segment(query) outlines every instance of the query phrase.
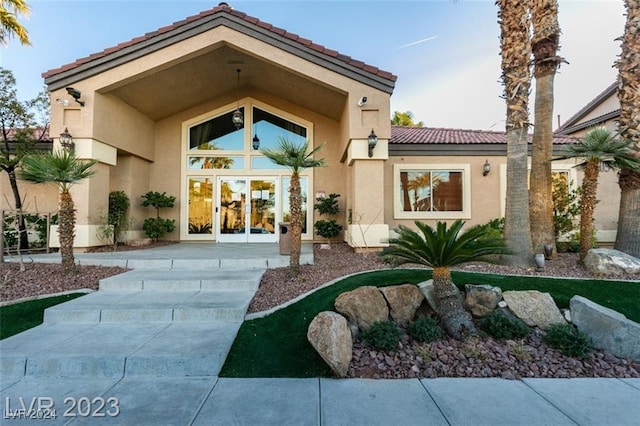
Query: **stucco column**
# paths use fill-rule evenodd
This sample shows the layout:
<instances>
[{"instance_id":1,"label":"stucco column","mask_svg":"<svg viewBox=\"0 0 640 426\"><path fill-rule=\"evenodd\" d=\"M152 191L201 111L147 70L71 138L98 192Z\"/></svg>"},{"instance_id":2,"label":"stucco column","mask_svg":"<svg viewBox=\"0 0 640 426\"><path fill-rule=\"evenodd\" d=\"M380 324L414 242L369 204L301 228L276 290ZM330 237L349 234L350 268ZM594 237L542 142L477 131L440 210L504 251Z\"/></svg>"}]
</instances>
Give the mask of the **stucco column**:
<instances>
[{"instance_id":1,"label":"stucco column","mask_svg":"<svg viewBox=\"0 0 640 426\"><path fill-rule=\"evenodd\" d=\"M384 162L388 157L387 140L380 140L374 149L372 157L368 156L367 140L353 140L350 145L348 153L348 159L350 175L349 204L351 222L347 226L345 239L348 244L357 249L375 249L388 246L389 228L384 222L384 205L385 201L384 186Z\"/></svg>"}]
</instances>

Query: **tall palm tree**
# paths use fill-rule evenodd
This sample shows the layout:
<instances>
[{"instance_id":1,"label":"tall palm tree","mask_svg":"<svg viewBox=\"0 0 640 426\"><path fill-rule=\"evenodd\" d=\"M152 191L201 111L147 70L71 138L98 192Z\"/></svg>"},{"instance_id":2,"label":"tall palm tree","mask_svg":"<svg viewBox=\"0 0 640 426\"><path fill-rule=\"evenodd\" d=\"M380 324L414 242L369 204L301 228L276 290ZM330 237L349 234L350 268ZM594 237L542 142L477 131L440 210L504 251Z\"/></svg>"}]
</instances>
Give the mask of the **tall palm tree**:
<instances>
[{"instance_id":1,"label":"tall palm tree","mask_svg":"<svg viewBox=\"0 0 640 426\"><path fill-rule=\"evenodd\" d=\"M29 8L25 0L0 0L0 44L5 45L6 46L11 38L15 36L18 38L22 45L30 45L30 43L27 30L18 22L17 17L19 15L23 15L28 16Z\"/></svg>"},{"instance_id":2,"label":"tall palm tree","mask_svg":"<svg viewBox=\"0 0 640 426\"><path fill-rule=\"evenodd\" d=\"M56 150L58 151L34 154L24 157L21 169L17 174L20 179L36 183L56 183L59 188L59 225L58 229L63 270L69 273L73 272L75 265L73 251L75 220L74 202L69 191L73 185L93 175L95 171L91 170L98 160L81 160L76 157L73 150Z\"/></svg>"},{"instance_id":3,"label":"tall palm tree","mask_svg":"<svg viewBox=\"0 0 640 426\"><path fill-rule=\"evenodd\" d=\"M528 140L527 129L529 124L528 115L528 100L531 80L529 62L531 47L529 38L530 22L528 11L528 2L519 0L498 0L498 19L501 30L502 81L505 89L504 94L506 102L507 178L504 233L506 243L512 253L504 258L504 262L516 266L532 266L533 260L529 212L529 201L527 183L527 146Z\"/></svg>"},{"instance_id":4,"label":"tall palm tree","mask_svg":"<svg viewBox=\"0 0 640 426\"><path fill-rule=\"evenodd\" d=\"M640 6L639 0L625 0L626 16L626 21L624 34L621 39L621 53L615 65L618 69L618 88L617 93L620 103L620 110L619 125L621 137L633 142L633 147L637 154L640 150L640 92L638 88L640 84L640 74L638 66L640 59ZM623 167L619 176L619 183L621 190L621 197L616 241L614 248L640 258L640 173Z\"/></svg>"},{"instance_id":5,"label":"tall palm tree","mask_svg":"<svg viewBox=\"0 0 640 426\"><path fill-rule=\"evenodd\" d=\"M386 258L397 264L405 264L409 263L423 265L433 268L433 275L434 295L436 299L436 311L449 334L458 339L463 339L476 331L469 313L464 309L460 293L452 281L450 267L477 260L487 260L487 256L507 253L503 239L486 237L484 228L474 227L460 235L464 222L457 219L448 230L445 222L438 222L435 229L424 223L415 221L419 233L402 225L396 230L398 237L389 239L390 247L384 251Z\"/></svg>"},{"instance_id":6,"label":"tall palm tree","mask_svg":"<svg viewBox=\"0 0 640 426\"><path fill-rule=\"evenodd\" d=\"M273 149L264 149L259 152L276 164L289 168L292 172L289 193L291 224L291 245L290 266L292 273L297 274L300 264L302 221L302 197L299 173L306 168L323 167L326 163L324 159L316 159L312 157L322 148L322 144L309 152L309 142L307 141L301 144L297 144L281 136L277 147Z\"/></svg>"},{"instance_id":7,"label":"tall palm tree","mask_svg":"<svg viewBox=\"0 0 640 426\"><path fill-rule=\"evenodd\" d=\"M531 42L534 61L534 74L536 83L534 111L534 125L530 187L529 193L531 230L533 249L535 253L543 253L545 244L555 245L553 216L552 173L551 161L553 153L553 131L554 81L556 71L563 60L557 53L559 47L560 29L558 21L558 0L532 0L530 8L533 32Z\"/></svg>"},{"instance_id":8,"label":"tall palm tree","mask_svg":"<svg viewBox=\"0 0 640 426\"><path fill-rule=\"evenodd\" d=\"M625 168L640 171L640 159L633 156L631 149L633 142L626 139L618 139L611 131L604 127L597 127L588 131L580 142L566 147L565 152L559 159L573 158L579 161L578 166L584 168L584 175L580 203L581 207L580 228L580 261L583 261L592 244L591 242L593 229L593 214L596 201L596 195L599 172L601 164L613 169Z\"/></svg>"}]
</instances>

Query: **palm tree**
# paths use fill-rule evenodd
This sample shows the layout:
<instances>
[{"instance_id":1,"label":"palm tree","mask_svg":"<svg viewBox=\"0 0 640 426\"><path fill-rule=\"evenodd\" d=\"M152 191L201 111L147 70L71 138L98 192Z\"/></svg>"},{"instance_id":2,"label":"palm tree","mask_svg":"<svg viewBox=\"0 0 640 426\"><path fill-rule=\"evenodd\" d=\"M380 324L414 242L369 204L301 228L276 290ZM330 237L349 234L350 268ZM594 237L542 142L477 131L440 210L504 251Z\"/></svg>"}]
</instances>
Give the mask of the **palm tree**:
<instances>
[{"instance_id":1,"label":"palm tree","mask_svg":"<svg viewBox=\"0 0 640 426\"><path fill-rule=\"evenodd\" d=\"M309 142L307 141L299 145L289 140L285 137L280 137L278 146L274 149L263 149L260 152L276 164L289 168L292 172L289 193L291 224L291 245L290 266L292 273L297 274L300 264L302 221L302 210L301 212L302 199L299 173L306 168L323 167L326 163L324 159L314 159L313 155L321 149L322 145L308 152L309 148Z\"/></svg>"},{"instance_id":2,"label":"palm tree","mask_svg":"<svg viewBox=\"0 0 640 426\"><path fill-rule=\"evenodd\" d=\"M506 243L512 254L504 257L504 262L516 266L532 266L533 262L527 182L527 154L528 101L530 86L530 78L529 59L531 55L531 47L529 37L529 24L528 3L520 0L498 0L498 19L501 29L502 80L505 88L504 95L506 101L507 179L504 234Z\"/></svg>"},{"instance_id":3,"label":"palm tree","mask_svg":"<svg viewBox=\"0 0 640 426\"><path fill-rule=\"evenodd\" d=\"M601 164L613 169L625 168L640 171L640 159L634 157L631 150L633 142L629 140L616 138L612 132L604 127L597 127L588 131L581 142L566 146L565 153L557 159L574 158L581 162L577 165L584 168L584 175L582 186L580 203L581 207L580 228L580 261L583 261L588 251L591 247L591 241L593 229L593 214L596 201L596 195L599 171Z\"/></svg>"},{"instance_id":4,"label":"palm tree","mask_svg":"<svg viewBox=\"0 0 640 426\"><path fill-rule=\"evenodd\" d=\"M621 53L615 65L618 69L618 88L617 93L620 103L620 116L618 122L622 138L632 141L636 152L640 149L640 92L637 88L640 84L638 72L638 64L640 60L640 27L638 23L640 19L640 2L636 0L625 0L626 16L626 21L624 34L621 39ZM615 245L616 249L636 257L640 257L640 205L640 173L623 167L619 176L619 183L621 190L621 196L617 234Z\"/></svg>"},{"instance_id":5,"label":"palm tree","mask_svg":"<svg viewBox=\"0 0 640 426\"><path fill-rule=\"evenodd\" d=\"M73 150L58 150L53 152L40 153L27 156L23 159L22 166L17 175L20 179L36 183L54 183L58 185L60 193L59 198L59 225L58 229L63 270L69 273L73 272L75 265L73 251L75 220L74 202L69 191L73 185L91 176L95 173L91 168L96 164L98 160L81 160L76 157Z\"/></svg>"},{"instance_id":6,"label":"palm tree","mask_svg":"<svg viewBox=\"0 0 640 426\"><path fill-rule=\"evenodd\" d=\"M19 15L23 15L27 16L29 12L29 8L27 4L24 0L2 0L0 3L0 44L5 45L6 46L11 38L15 36L19 39L22 45L30 45L30 43L27 30L18 22L17 17Z\"/></svg>"},{"instance_id":7,"label":"palm tree","mask_svg":"<svg viewBox=\"0 0 640 426\"><path fill-rule=\"evenodd\" d=\"M478 260L488 260L487 256L499 254L506 254L507 250L503 240L485 236L485 229L477 226L463 233L459 234L465 222L457 219L448 230L446 222L437 222L436 230L424 223L418 221L414 222L420 233L401 225L397 231L398 237L389 239L390 247L384 251L385 257L397 264L405 264L409 263L423 265L433 268L433 275L434 295L436 299L436 311L448 333L457 339L463 339L476 331L470 315L463 307L460 293L452 281L450 268L465 263Z\"/></svg>"},{"instance_id":8,"label":"palm tree","mask_svg":"<svg viewBox=\"0 0 640 426\"><path fill-rule=\"evenodd\" d=\"M533 31L531 43L534 60L534 74L536 81L534 116L534 126L531 173L530 180L530 213L532 244L535 253L542 253L546 244L555 244L553 215L552 174L551 161L553 152L553 132L554 80L556 71L563 59L557 55L559 45L560 31L558 20L558 0L533 0L531 4L531 15Z\"/></svg>"}]
</instances>

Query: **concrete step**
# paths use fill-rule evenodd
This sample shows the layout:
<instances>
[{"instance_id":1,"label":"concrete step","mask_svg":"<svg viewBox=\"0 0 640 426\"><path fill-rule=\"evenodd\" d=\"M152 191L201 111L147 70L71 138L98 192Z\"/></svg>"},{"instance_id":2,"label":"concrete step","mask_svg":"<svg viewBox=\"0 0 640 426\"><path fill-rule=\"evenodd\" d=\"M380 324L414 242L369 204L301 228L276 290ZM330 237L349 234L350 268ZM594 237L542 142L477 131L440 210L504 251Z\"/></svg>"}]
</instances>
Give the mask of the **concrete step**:
<instances>
[{"instance_id":1,"label":"concrete step","mask_svg":"<svg viewBox=\"0 0 640 426\"><path fill-rule=\"evenodd\" d=\"M98 292L46 309L44 315L45 324L86 323L156 323L179 322L209 322L219 320L226 321L243 320L247 308L254 292L250 290L220 290L216 291L179 291L173 292L151 291L125 292Z\"/></svg>"},{"instance_id":2,"label":"concrete step","mask_svg":"<svg viewBox=\"0 0 640 426\"><path fill-rule=\"evenodd\" d=\"M43 325L2 341L0 356L0 375L4 378L37 377L82 378L105 378L129 376L164 376L171 377L194 376L217 376L239 328L241 321L228 322L219 321L210 323L100 324L76 326L68 324Z\"/></svg>"},{"instance_id":3,"label":"concrete step","mask_svg":"<svg viewBox=\"0 0 640 426\"><path fill-rule=\"evenodd\" d=\"M225 290L256 290L265 269L241 270L172 270L135 270L100 280L100 290L105 292L170 291L202 291Z\"/></svg>"}]
</instances>

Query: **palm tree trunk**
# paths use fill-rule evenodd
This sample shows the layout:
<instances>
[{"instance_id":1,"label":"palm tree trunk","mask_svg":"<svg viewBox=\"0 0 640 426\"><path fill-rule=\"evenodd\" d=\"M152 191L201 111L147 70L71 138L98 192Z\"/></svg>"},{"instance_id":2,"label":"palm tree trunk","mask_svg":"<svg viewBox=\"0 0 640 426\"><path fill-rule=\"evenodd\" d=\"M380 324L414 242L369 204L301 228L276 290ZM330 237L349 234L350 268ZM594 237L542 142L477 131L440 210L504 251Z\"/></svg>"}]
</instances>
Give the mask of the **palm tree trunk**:
<instances>
[{"instance_id":1,"label":"palm tree trunk","mask_svg":"<svg viewBox=\"0 0 640 426\"><path fill-rule=\"evenodd\" d=\"M618 89L617 93L620 103L620 116L618 121L621 136L625 139L634 141L636 149L640 151L640 100L638 64L640 60L640 27L638 23L640 19L640 0L625 0L626 18L626 23L621 45L621 53L615 65L618 69ZM620 174L619 182L621 190L621 198L617 234L615 245L616 249L636 257L640 257L640 175L630 170L623 169Z\"/></svg>"},{"instance_id":2,"label":"palm tree trunk","mask_svg":"<svg viewBox=\"0 0 640 426\"><path fill-rule=\"evenodd\" d=\"M464 310L462 296L452 280L449 268L443 267L435 267L433 273L434 295L436 299L436 311L443 324L446 331L453 337L459 340L463 340L476 332L470 313Z\"/></svg>"},{"instance_id":3,"label":"palm tree trunk","mask_svg":"<svg viewBox=\"0 0 640 426\"><path fill-rule=\"evenodd\" d=\"M527 153L528 101L530 85L530 74L529 63L531 52L528 7L528 1L514 0L498 0L499 10L498 15L501 31L502 80L505 88L506 110L507 164L507 180L504 235L506 243L512 254L504 257L503 261L509 265L525 267L533 265L531 234L529 214L529 201L527 183Z\"/></svg>"},{"instance_id":4,"label":"palm tree trunk","mask_svg":"<svg viewBox=\"0 0 640 426\"><path fill-rule=\"evenodd\" d=\"M640 174L627 169L621 169L619 176L619 184L621 188L621 196L618 225L618 231L614 248L630 255L640 258Z\"/></svg>"},{"instance_id":5,"label":"palm tree trunk","mask_svg":"<svg viewBox=\"0 0 640 426\"><path fill-rule=\"evenodd\" d=\"M582 187L581 209L580 228L580 261L583 261L592 245L593 219L594 208L596 203L597 182L599 173L599 162L596 160L589 160L585 166L584 177Z\"/></svg>"},{"instance_id":6,"label":"palm tree trunk","mask_svg":"<svg viewBox=\"0 0 640 426\"><path fill-rule=\"evenodd\" d=\"M58 229L59 235L60 249L62 260L61 262L63 270L68 273L72 273L75 268L73 249L74 235L75 220L74 203L71 194L67 191L63 190L60 192L59 203L59 225Z\"/></svg>"},{"instance_id":7,"label":"palm tree trunk","mask_svg":"<svg viewBox=\"0 0 640 426\"><path fill-rule=\"evenodd\" d=\"M558 22L558 7L557 0L533 0L531 4L531 11L533 34L531 42L535 65L534 74L536 80L532 161L530 181L530 213L532 244L534 253L544 253L545 244L551 244L555 247L555 239L553 215L552 176L551 160L553 153L553 128L554 82L555 74L559 64L562 60L557 54L560 30Z\"/></svg>"},{"instance_id":8,"label":"palm tree trunk","mask_svg":"<svg viewBox=\"0 0 640 426\"><path fill-rule=\"evenodd\" d=\"M302 201L299 174L294 172L291 177L290 188L290 199L291 221L291 243L290 266L291 272L297 275L300 263L302 225L301 222L301 207Z\"/></svg>"},{"instance_id":9,"label":"palm tree trunk","mask_svg":"<svg viewBox=\"0 0 640 426\"><path fill-rule=\"evenodd\" d=\"M551 164L553 135L552 130L554 74L536 77L535 106L535 121L533 139L532 161L530 181L530 214L532 245L534 253L544 253L544 245L549 244L555 245L555 237L553 221L552 172Z\"/></svg>"}]
</instances>

